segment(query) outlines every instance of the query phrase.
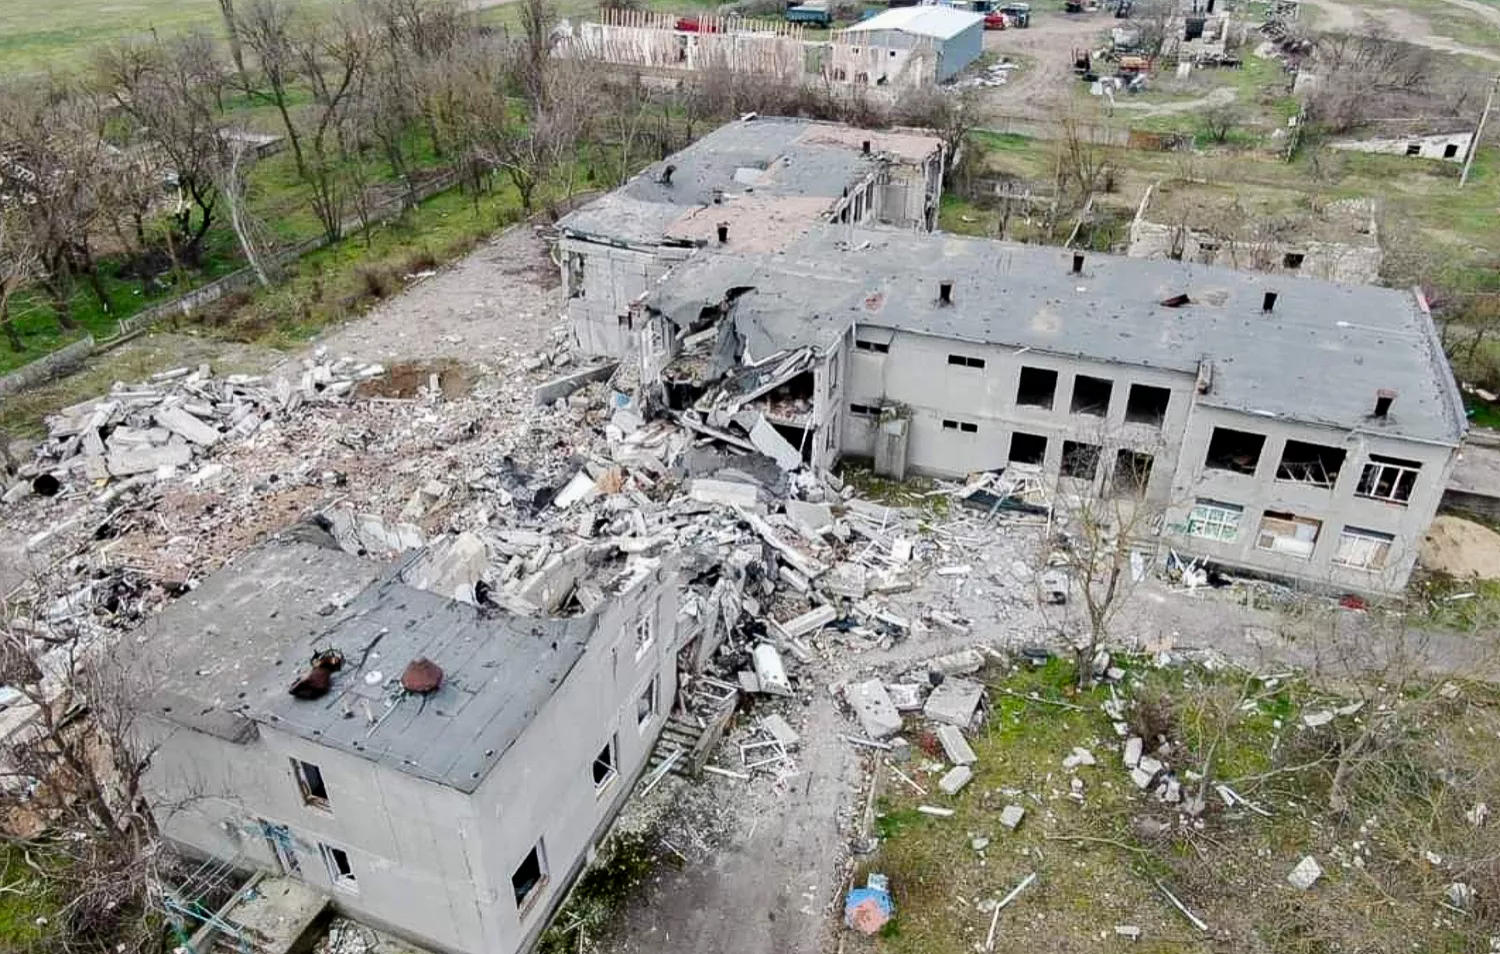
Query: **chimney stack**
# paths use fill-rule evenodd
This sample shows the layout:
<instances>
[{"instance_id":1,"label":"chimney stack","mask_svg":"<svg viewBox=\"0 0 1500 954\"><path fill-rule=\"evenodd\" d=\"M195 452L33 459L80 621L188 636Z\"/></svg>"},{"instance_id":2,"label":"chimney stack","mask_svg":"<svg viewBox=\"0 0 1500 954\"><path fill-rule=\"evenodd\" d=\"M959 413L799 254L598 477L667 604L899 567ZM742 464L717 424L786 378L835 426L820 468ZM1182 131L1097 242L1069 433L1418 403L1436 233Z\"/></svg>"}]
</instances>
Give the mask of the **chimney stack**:
<instances>
[{"instance_id":1,"label":"chimney stack","mask_svg":"<svg viewBox=\"0 0 1500 954\"><path fill-rule=\"evenodd\" d=\"M867 139L862 141L862 154L866 156L871 155L871 147L872 145L870 140Z\"/></svg>"},{"instance_id":2,"label":"chimney stack","mask_svg":"<svg viewBox=\"0 0 1500 954\"><path fill-rule=\"evenodd\" d=\"M1377 392L1373 416L1379 418L1386 418L1397 395L1396 390L1386 389L1379 389Z\"/></svg>"},{"instance_id":3,"label":"chimney stack","mask_svg":"<svg viewBox=\"0 0 1500 954\"><path fill-rule=\"evenodd\" d=\"M1077 275L1082 275L1085 260L1085 256L1081 253L1075 252L1072 258L1072 274Z\"/></svg>"},{"instance_id":4,"label":"chimney stack","mask_svg":"<svg viewBox=\"0 0 1500 954\"><path fill-rule=\"evenodd\" d=\"M940 282L939 289L940 305L952 305L953 280L945 280Z\"/></svg>"},{"instance_id":5,"label":"chimney stack","mask_svg":"<svg viewBox=\"0 0 1500 954\"><path fill-rule=\"evenodd\" d=\"M721 222L716 225L717 238L720 244L726 244L728 240L729 226L727 222Z\"/></svg>"},{"instance_id":6,"label":"chimney stack","mask_svg":"<svg viewBox=\"0 0 1500 954\"><path fill-rule=\"evenodd\" d=\"M1270 313L1273 311L1278 298L1278 293L1274 291L1266 291L1263 296L1263 303L1262 307L1264 313Z\"/></svg>"}]
</instances>

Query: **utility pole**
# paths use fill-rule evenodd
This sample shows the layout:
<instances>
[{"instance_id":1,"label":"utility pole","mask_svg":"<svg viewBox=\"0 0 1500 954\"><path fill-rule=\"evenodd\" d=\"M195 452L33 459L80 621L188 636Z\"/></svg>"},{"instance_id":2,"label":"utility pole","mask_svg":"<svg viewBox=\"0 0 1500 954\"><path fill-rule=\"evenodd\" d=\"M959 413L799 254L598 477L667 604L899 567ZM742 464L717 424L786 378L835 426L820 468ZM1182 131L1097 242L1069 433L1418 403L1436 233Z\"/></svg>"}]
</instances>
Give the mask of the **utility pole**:
<instances>
[{"instance_id":1,"label":"utility pole","mask_svg":"<svg viewBox=\"0 0 1500 954\"><path fill-rule=\"evenodd\" d=\"M1467 154L1461 175L1460 188L1464 186L1468 178L1474 157L1479 148L1481 139L1495 96L1497 86L1500 86L1500 75L1497 75L1492 82L1481 117Z\"/></svg>"}]
</instances>

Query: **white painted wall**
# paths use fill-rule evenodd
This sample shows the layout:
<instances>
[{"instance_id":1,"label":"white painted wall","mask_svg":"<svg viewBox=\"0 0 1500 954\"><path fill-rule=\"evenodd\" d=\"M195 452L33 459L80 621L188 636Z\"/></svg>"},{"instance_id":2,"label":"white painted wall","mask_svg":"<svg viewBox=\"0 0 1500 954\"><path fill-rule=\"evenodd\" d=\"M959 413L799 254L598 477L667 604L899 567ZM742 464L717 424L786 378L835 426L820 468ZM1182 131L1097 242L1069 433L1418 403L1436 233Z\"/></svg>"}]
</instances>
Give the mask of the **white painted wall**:
<instances>
[{"instance_id":1,"label":"white painted wall","mask_svg":"<svg viewBox=\"0 0 1500 954\"><path fill-rule=\"evenodd\" d=\"M1458 133L1423 136L1396 137L1338 141L1329 144L1331 148L1349 151L1383 154L1403 155L1461 163L1465 160L1473 135L1472 131ZM1414 145L1417 151L1413 154L1411 150Z\"/></svg>"}]
</instances>

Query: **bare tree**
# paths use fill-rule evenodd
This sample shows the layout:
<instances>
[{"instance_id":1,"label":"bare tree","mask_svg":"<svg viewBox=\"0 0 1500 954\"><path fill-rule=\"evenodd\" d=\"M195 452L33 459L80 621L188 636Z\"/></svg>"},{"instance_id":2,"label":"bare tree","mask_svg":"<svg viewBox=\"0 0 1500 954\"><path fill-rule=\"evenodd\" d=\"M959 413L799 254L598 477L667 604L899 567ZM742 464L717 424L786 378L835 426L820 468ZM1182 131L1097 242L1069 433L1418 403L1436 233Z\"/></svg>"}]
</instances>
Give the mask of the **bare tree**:
<instances>
[{"instance_id":1,"label":"bare tree","mask_svg":"<svg viewBox=\"0 0 1500 954\"><path fill-rule=\"evenodd\" d=\"M292 92L297 79L298 61L293 44L293 7L284 0L252 0L244 16L238 20L238 34L256 56L260 82L246 84L246 94L276 107L286 132L299 174L305 175L305 163L299 129L291 114Z\"/></svg>"},{"instance_id":2,"label":"bare tree","mask_svg":"<svg viewBox=\"0 0 1500 954\"><path fill-rule=\"evenodd\" d=\"M1229 137L1246 120L1246 112L1239 104L1232 102L1203 107L1197 114L1199 124L1204 134L1213 142L1219 144L1225 143Z\"/></svg>"},{"instance_id":3,"label":"bare tree","mask_svg":"<svg viewBox=\"0 0 1500 954\"><path fill-rule=\"evenodd\" d=\"M244 155L248 148L246 144L237 140L230 143L228 160L221 172L218 188L224 202L230 223L245 259L262 287L270 287L270 278L259 249L264 243L258 234L260 230L245 201L245 186Z\"/></svg>"},{"instance_id":4,"label":"bare tree","mask_svg":"<svg viewBox=\"0 0 1500 954\"><path fill-rule=\"evenodd\" d=\"M39 259L31 234L17 208L8 204L0 196L0 325L4 330L9 346L13 352L23 352L24 346L10 310L11 297L18 289L34 279L38 273Z\"/></svg>"}]
</instances>

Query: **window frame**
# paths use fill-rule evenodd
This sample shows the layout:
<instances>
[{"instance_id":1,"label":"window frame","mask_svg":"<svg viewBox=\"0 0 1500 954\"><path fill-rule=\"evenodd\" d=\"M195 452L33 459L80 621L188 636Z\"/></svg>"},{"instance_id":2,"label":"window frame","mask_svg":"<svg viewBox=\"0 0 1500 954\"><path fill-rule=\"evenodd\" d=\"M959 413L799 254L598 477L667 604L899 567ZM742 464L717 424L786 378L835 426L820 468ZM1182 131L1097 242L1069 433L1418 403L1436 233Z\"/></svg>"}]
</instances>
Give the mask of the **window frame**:
<instances>
[{"instance_id":1,"label":"window frame","mask_svg":"<svg viewBox=\"0 0 1500 954\"><path fill-rule=\"evenodd\" d=\"M1189 513L1186 526L1188 536L1223 543L1238 543L1240 526L1244 516L1245 507L1207 498L1197 498ZM1211 527L1226 528L1230 531L1227 537L1219 533L1204 533L1200 530ZM1199 510L1214 511L1208 516L1199 516ZM1232 522L1223 518L1227 515L1234 517Z\"/></svg>"},{"instance_id":2,"label":"window frame","mask_svg":"<svg viewBox=\"0 0 1500 954\"><path fill-rule=\"evenodd\" d=\"M659 676L654 675L646 685L644 691L636 695L636 719L638 731L644 733L655 719L659 710ZM647 704L646 712L642 714L641 704L644 700Z\"/></svg>"},{"instance_id":3,"label":"window frame","mask_svg":"<svg viewBox=\"0 0 1500 954\"><path fill-rule=\"evenodd\" d=\"M353 869L352 863L347 850L324 842L319 842L319 848L330 878L330 884L334 887L352 893L359 893L358 879ZM336 856L341 856L344 864L338 865Z\"/></svg>"},{"instance_id":4,"label":"window frame","mask_svg":"<svg viewBox=\"0 0 1500 954\"><path fill-rule=\"evenodd\" d=\"M615 780L619 777L618 758L618 739L617 735L611 735L606 742L604 747L591 763L590 768L590 776L594 783L594 788L596 796L601 794L611 787ZM607 770L602 779L595 778L595 767L601 764L601 756L608 756L608 761L604 763Z\"/></svg>"},{"instance_id":5,"label":"window frame","mask_svg":"<svg viewBox=\"0 0 1500 954\"><path fill-rule=\"evenodd\" d=\"M520 917L525 918L529 912L535 908L537 901L550 881L543 838L539 838L513 871L511 879L513 895ZM517 894L517 876L534 855L536 860L537 877L524 894Z\"/></svg>"},{"instance_id":6,"label":"window frame","mask_svg":"<svg viewBox=\"0 0 1500 954\"><path fill-rule=\"evenodd\" d=\"M1369 572L1380 572L1386 568L1394 548L1395 538L1393 534L1345 525L1340 531L1332 561L1333 565ZM1371 563L1368 559L1364 562L1355 562L1341 558L1347 542L1358 545L1373 544L1374 550L1379 556L1379 563Z\"/></svg>"},{"instance_id":7,"label":"window frame","mask_svg":"<svg viewBox=\"0 0 1500 954\"><path fill-rule=\"evenodd\" d=\"M886 342L878 342L867 339L855 338L855 350L868 353L881 354L888 354L890 351L890 344Z\"/></svg>"},{"instance_id":8,"label":"window frame","mask_svg":"<svg viewBox=\"0 0 1500 954\"><path fill-rule=\"evenodd\" d=\"M985 369L986 365L986 359L967 355L951 353L947 355L947 364L950 366L962 367L981 370Z\"/></svg>"},{"instance_id":9,"label":"window frame","mask_svg":"<svg viewBox=\"0 0 1500 954\"><path fill-rule=\"evenodd\" d=\"M291 760L294 776L304 805L331 814L332 809L326 780L319 765L292 756ZM313 783L314 779L307 774L309 769L316 778L316 787ZM322 790L322 795L315 794L314 787Z\"/></svg>"},{"instance_id":10,"label":"window frame","mask_svg":"<svg viewBox=\"0 0 1500 954\"><path fill-rule=\"evenodd\" d=\"M656 644L657 632L655 606L647 607L646 612L636 619L632 630L634 641L634 648L633 661L638 664L649 654Z\"/></svg>"},{"instance_id":11,"label":"window frame","mask_svg":"<svg viewBox=\"0 0 1500 954\"><path fill-rule=\"evenodd\" d=\"M1355 488L1355 496L1404 506L1408 505L1413 495L1422 472L1421 463L1371 453L1362 466L1360 477ZM1383 495L1375 492L1379 487L1381 475L1388 470L1395 472L1397 476L1391 482L1389 495ZM1410 474L1411 478L1404 497L1394 495L1401 490L1402 476Z\"/></svg>"},{"instance_id":12,"label":"window frame","mask_svg":"<svg viewBox=\"0 0 1500 954\"><path fill-rule=\"evenodd\" d=\"M1267 510L1262 512L1255 534L1255 550L1270 553L1296 560L1311 561L1316 553L1318 543L1323 537L1325 521L1297 514L1296 512ZM1306 554L1290 550L1276 548L1274 540L1286 537L1287 535L1272 532L1273 541L1271 545L1267 545L1263 542L1267 533L1265 527L1267 519L1283 523L1289 523L1295 526L1315 525L1315 531ZM1297 540L1294 534L1291 539Z\"/></svg>"}]
</instances>

